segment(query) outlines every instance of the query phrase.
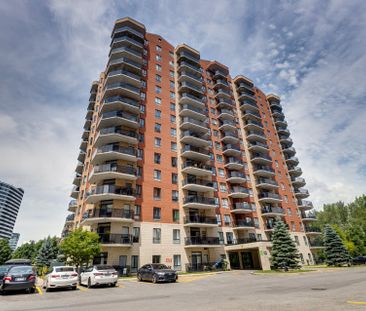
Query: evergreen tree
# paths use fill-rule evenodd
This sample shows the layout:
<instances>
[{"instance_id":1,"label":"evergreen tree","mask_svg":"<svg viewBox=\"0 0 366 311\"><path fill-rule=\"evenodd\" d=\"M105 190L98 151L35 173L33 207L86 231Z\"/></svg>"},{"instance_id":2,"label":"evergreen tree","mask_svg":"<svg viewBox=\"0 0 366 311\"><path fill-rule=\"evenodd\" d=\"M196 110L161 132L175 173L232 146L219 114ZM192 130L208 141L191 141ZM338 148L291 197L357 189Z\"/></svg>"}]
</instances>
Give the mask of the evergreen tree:
<instances>
[{"instance_id":1,"label":"evergreen tree","mask_svg":"<svg viewBox=\"0 0 366 311\"><path fill-rule=\"evenodd\" d=\"M35 260L37 266L42 267L49 267L51 263L51 261L57 258L58 252L58 248L57 241L55 238L47 237L43 242L38 252L37 256Z\"/></svg>"},{"instance_id":2,"label":"evergreen tree","mask_svg":"<svg viewBox=\"0 0 366 311\"><path fill-rule=\"evenodd\" d=\"M272 265L275 269L282 268L289 268L296 269L300 268L299 261L299 254L295 243L292 239L288 230L284 223L281 221L277 221L275 225L274 230L272 236L272 242L271 261Z\"/></svg>"},{"instance_id":3,"label":"evergreen tree","mask_svg":"<svg viewBox=\"0 0 366 311\"><path fill-rule=\"evenodd\" d=\"M349 263L350 259L349 254L340 237L334 229L329 225L324 226L324 236L325 256L327 265L332 266L340 266Z\"/></svg>"},{"instance_id":4,"label":"evergreen tree","mask_svg":"<svg viewBox=\"0 0 366 311\"><path fill-rule=\"evenodd\" d=\"M4 264L5 262L11 258L12 251L9 245L8 240L4 239L0 239L0 265Z\"/></svg>"}]
</instances>

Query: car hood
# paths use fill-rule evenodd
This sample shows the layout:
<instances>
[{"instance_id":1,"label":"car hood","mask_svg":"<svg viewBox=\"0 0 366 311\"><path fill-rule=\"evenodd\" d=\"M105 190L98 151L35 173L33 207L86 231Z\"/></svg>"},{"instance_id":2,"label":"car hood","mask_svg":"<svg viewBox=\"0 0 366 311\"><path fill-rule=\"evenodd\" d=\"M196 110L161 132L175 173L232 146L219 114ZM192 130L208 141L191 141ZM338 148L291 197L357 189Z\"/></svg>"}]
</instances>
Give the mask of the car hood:
<instances>
[{"instance_id":1,"label":"car hood","mask_svg":"<svg viewBox=\"0 0 366 311\"><path fill-rule=\"evenodd\" d=\"M160 273L158 272L163 273L176 273L176 271L171 269L158 269L160 270L155 270L155 272Z\"/></svg>"}]
</instances>

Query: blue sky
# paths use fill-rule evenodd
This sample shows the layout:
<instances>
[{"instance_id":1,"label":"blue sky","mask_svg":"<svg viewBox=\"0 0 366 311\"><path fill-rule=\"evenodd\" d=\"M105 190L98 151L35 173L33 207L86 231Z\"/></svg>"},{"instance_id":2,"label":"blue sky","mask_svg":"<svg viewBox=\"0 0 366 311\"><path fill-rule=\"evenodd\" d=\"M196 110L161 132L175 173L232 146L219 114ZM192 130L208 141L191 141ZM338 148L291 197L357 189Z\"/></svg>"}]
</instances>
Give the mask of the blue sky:
<instances>
[{"instance_id":1,"label":"blue sky","mask_svg":"<svg viewBox=\"0 0 366 311\"><path fill-rule=\"evenodd\" d=\"M257 85L267 93L273 92L281 96L291 133L313 202L320 208L324 202L349 201L365 192L366 176L366 1L358 1L133 1L0 1L0 8L0 80L0 179L24 188L25 194L15 230L21 233L21 241L41 238L48 234L60 234L67 208L89 94L90 82L96 79L106 64L111 30L116 19L129 15L145 24L149 32L160 34L174 45L184 42L201 51L202 58L219 61L229 66L232 74L243 74L253 79Z\"/></svg>"}]
</instances>

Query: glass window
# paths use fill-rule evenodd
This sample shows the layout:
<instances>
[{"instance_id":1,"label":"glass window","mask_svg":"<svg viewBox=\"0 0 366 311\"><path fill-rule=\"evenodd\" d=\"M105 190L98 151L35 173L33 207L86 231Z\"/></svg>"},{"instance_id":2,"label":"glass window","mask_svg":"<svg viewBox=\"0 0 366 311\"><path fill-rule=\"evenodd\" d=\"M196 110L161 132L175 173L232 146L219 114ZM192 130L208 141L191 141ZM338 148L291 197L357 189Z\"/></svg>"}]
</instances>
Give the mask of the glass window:
<instances>
[{"instance_id":1,"label":"glass window","mask_svg":"<svg viewBox=\"0 0 366 311\"><path fill-rule=\"evenodd\" d=\"M225 176L225 172L224 169L220 168L218 170L218 174L220 177L224 177Z\"/></svg>"},{"instance_id":2,"label":"glass window","mask_svg":"<svg viewBox=\"0 0 366 311\"><path fill-rule=\"evenodd\" d=\"M171 135L172 137L176 137L176 129L175 128L171 128Z\"/></svg>"},{"instance_id":3,"label":"glass window","mask_svg":"<svg viewBox=\"0 0 366 311\"><path fill-rule=\"evenodd\" d=\"M176 117L173 115L171 115L170 118L170 122L174 124L176 121Z\"/></svg>"},{"instance_id":4,"label":"glass window","mask_svg":"<svg viewBox=\"0 0 366 311\"><path fill-rule=\"evenodd\" d=\"M154 163L156 164L160 164L161 160L161 154L159 153L154 153Z\"/></svg>"},{"instance_id":5,"label":"glass window","mask_svg":"<svg viewBox=\"0 0 366 311\"><path fill-rule=\"evenodd\" d=\"M174 71L170 71L170 77L172 77L173 79L174 75Z\"/></svg>"},{"instance_id":6,"label":"glass window","mask_svg":"<svg viewBox=\"0 0 366 311\"><path fill-rule=\"evenodd\" d=\"M161 147L161 139L157 137L155 137L154 141L155 147Z\"/></svg>"},{"instance_id":7,"label":"glass window","mask_svg":"<svg viewBox=\"0 0 366 311\"><path fill-rule=\"evenodd\" d=\"M177 167L177 158L176 157L172 157L171 160L171 166L173 167Z\"/></svg>"},{"instance_id":8,"label":"glass window","mask_svg":"<svg viewBox=\"0 0 366 311\"><path fill-rule=\"evenodd\" d=\"M178 180L178 175L176 173L172 173L171 177L172 175L172 184L177 184Z\"/></svg>"},{"instance_id":9,"label":"glass window","mask_svg":"<svg viewBox=\"0 0 366 311\"><path fill-rule=\"evenodd\" d=\"M156 132L160 133L161 131L161 124L159 123L155 123L155 127L154 128L155 132Z\"/></svg>"},{"instance_id":10,"label":"glass window","mask_svg":"<svg viewBox=\"0 0 366 311\"><path fill-rule=\"evenodd\" d=\"M229 215L225 214L224 217L224 221L225 225L230 225L231 223L231 219Z\"/></svg>"},{"instance_id":11,"label":"glass window","mask_svg":"<svg viewBox=\"0 0 366 311\"><path fill-rule=\"evenodd\" d=\"M160 86L155 86L155 92L158 94L160 94L162 90Z\"/></svg>"},{"instance_id":12,"label":"glass window","mask_svg":"<svg viewBox=\"0 0 366 311\"><path fill-rule=\"evenodd\" d=\"M133 241L134 243L138 243L139 242L140 232L140 227L133 227L132 236L133 234Z\"/></svg>"},{"instance_id":13,"label":"glass window","mask_svg":"<svg viewBox=\"0 0 366 311\"><path fill-rule=\"evenodd\" d=\"M299 245L300 245L299 239L298 236L294 236L296 244Z\"/></svg>"},{"instance_id":14,"label":"glass window","mask_svg":"<svg viewBox=\"0 0 366 311\"><path fill-rule=\"evenodd\" d=\"M221 202L223 208L228 208L228 199L224 198L223 199L222 197Z\"/></svg>"},{"instance_id":15,"label":"glass window","mask_svg":"<svg viewBox=\"0 0 366 311\"><path fill-rule=\"evenodd\" d=\"M155 200L160 200L161 198L161 188L154 187L153 192L153 196Z\"/></svg>"},{"instance_id":16,"label":"glass window","mask_svg":"<svg viewBox=\"0 0 366 311\"><path fill-rule=\"evenodd\" d=\"M170 109L171 111L175 111L175 107L176 107L174 103L170 103Z\"/></svg>"},{"instance_id":17,"label":"glass window","mask_svg":"<svg viewBox=\"0 0 366 311\"><path fill-rule=\"evenodd\" d=\"M156 109L155 112L155 117L159 119L161 118L161 110Z\"/></svg>"},{"instance_id":18,"label":"glass window","mask_svg":"<svg viewBox=\"0 0 366 311\"><path fill-rule=\"evenodd\" d=\"M162 50L162 49L158 44L156 47L156 51L159 52L163 51Z\"/></svg>"},{"instance_id":19,"label":"glass window","mask_svg":"<svg viewBox=\"0 0 366 311\"><path fill-rule=\"evenodd\" d=\"M162 70L162 69L161 65L157 64L156 65L156 71L157 71L161 72Z\"/></svg>"},{"instance_id":20,"label":"glass window","mask_svg":"<svg viewBox=\"0 0 366 311\"><path fill-rule=\"evenodd\" d=\"M158 207L154 207L153 210L153 219L156 220L160 220L161 218L161 208Z\"/></svg>"},{"instance_id":21,"label":"glass window","mask_svg":"<svg viewBox=\"0 0 366 311\"><path fill-rule=\"evenodd\" d=\"M162 80L162 79L160 75L156 74L155 76L156 82L161 82Z\"/></svg>"},{"instance_id":22,"label":"glass window","mask_svg":"<svg viewBox=\"0 0 366 311\"><path fill-rule=\"evenodd\" d=\"M227 188L225 183L220 183L220 191L223 192L227 192Z\"/></svg>"},{"instance_id":23,"label":"glass window","mask_svg":"<svg viewBox=\"0 0 366 311\"><path fill-rule=\"evenodd\" d=\"M153 243L156 244L160 244L161 242L161 229L159 228L153 228Z\"/></svg>"},{"instance_id":24,"label":"glass window","mask_svg":"<svg viewBox=\"0 0 366 311\"><path fill-rule=\"evenodd\" d=\"M161 171L160 170L156 170L155 168L154 173L154 178L155 180L159 180L160 182L161 178Z\"/></svg>"},{"instance_id":25,"label":"glass window","mask_svg":"<svg viewBox=\"0 0 366 311\"><path fill-rule=\"evenodd\" d=\"M161 256L159 255L153 255L152 258L152 263L160 263L161 259Z\"/></svg>"},{"instance_id":26,"label":"glass window","mask_svg":"<svg viewBox=\"0 0 366 311\"><path fill-rule=\"evenodd\" d=\"M176 201L174 202L178 201L179 192L176 190L172 190L172 201Z\"/></svg>"},{"instance_id":27,"label":"glass window","mask_svg":"<svg viewBox=\"0 0 366 311\"><path fill-rule=\"evenodd\" d=\"M179 222L180 217L179 212L179 210L177 209L173 209L173 222Z\"/></svg>"},{"instance_id":28,"label":"glass window","mask_svg":"<svg viewBox=\"0 0 366 311\"><path fill-rule=\"evenodd\" d=\"M177 271L180 271L181 269L181 255L173 255L173 269Z\"/></svg>"},{"instance_id":29,"label":"glass window","mask_svg":"<svg viewBox=\"0 0 366 311\"><path fill-rule=\"evenodd\" d=\"M175 85L176 84L172 81L170 81L170 88L174 89Z\"/></svg>"},{"instance_id":30,"label":"glass window","mask_svg":"<svg viewBox=\"0 0 366 311\"><path fill-rule=\"evenodd\" d=\"M141 215L141 206L139 205L135 205L134 210L134 216L136 217L140 217Z\"/></svg>"},{"instance_id":31,"label":"glass window","mask_svg":"<svg viewBox=\"0 0 366 311\"><path fill-rule=\"evenodd\" d=\"M180 230L178 229L173 229L173 244L180 244Z\"/></svg>"},{"instance_id":32,"label":"glass window","mask_svg":"<svg viewBox=\"0 0 366 311\"><path fill-rule=\"evenodd\" d=\"M161 98L155 97L155 104L159 104L159 106L162 102Z\"/></svg>"},{"instance_id":33,"label":"glass window","mask_svg":"<svg viewBox=\"0 0 366 311\"><path fill-rule=\"evenodd\" d=\"M131 271L136 272L138 268L138 260L139 256L135 255L132 255L131 258Z\"/></svg>"},{"instance_id":34,"label":"glass window","mask_svg":"<svg viewBox=\"0 0 366 311\"><path fill-rule=\"evenodd\" d=\"M171 142L171 149L172 151L176 151L177 149L177 144L175 142Z\"/></svg>"},{"instance_id":35,"label":"glass window","mask_svg":"<svg viewBox=\"0 0 366 311\"><path fill-rule=\"evenodd\" d=\"M157 59L155 60L160 62L162 59L161 55L156 54L156 56L155 58Z\"/></svg>"},{"instance_id":36,"label":"glass window","mask_svg":"<svg viewBox=\"0 0 366 311\"><path fill-rule=\"evenodd\" d=\"M175 92L170 92L170 98L173 99L175 98Z\"/></svg>"},{"instance_id":37,"label":"glass window","mask_svg":"<svg viewBox=\"0 0 366 311\"><path fill-rule=\"evenodd\" d=\"M287 211L289 212L287 212L288 216L291 216L292 215L292 211L289 207Z\"/></svg>"}]
</instances>

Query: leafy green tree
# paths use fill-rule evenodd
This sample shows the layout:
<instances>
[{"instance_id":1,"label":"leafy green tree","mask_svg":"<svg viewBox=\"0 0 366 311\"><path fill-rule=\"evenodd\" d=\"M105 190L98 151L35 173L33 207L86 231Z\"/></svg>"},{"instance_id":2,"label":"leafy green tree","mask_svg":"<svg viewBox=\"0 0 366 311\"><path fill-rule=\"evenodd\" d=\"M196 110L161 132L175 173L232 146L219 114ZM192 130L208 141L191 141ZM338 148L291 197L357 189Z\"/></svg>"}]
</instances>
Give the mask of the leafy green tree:
<instances>
[{"instance_id":1,"label":"leafy green tree","mask_svg":"<svg viewBox=\"0 0 366 311\"><path fill-rule=\"evenodd\" d=\"M17 259L21 258L24 259L28 259L32 260L33 263L34 261L38 251L38 245L34 242L36 241L31 241L26 243L25 243L18 247L14 252L12 256L13 259Z\"/></svg>"},{"instance_id":2,"label":"leafy green tree","mask_svg":"<svg viewBox=\"0 0 366 311\"><path fill-rule=\"evenodd\" d=\"M275 269L282 268L289 268L296 269L300 268L299 261L299 254L295 243L292 239L288 230L283 221L277 221L275 225L274 230L272 236L272 242L271 261L272 265Z\"/></svg>"},{"instance_id":3,"label":"leafy green tree","mask_svg":"<svg viewBox=\"0 0 366 311\"><path fill-rule=\"evenodd\" d=\"M11 258L12 251L9 245L8 240L4 239L0 239L0 265L4 264L5 262Z\"/></svg>"},{"instance_id":4,"label":"leafy green tree","mask_svg":"<svg viewBox=\"0 0 366 311\"><path fill-rule=\"evenodd\" d=\"M74 265L78 268L84 265L89 264L94 257L100 254L100 248L99 235L94 232L84 231L79 228L70 233L60 244L60 248L68 262Z\"/></svg>"},{"instance_id":5,"label":"leafy green tree","mask_svg":"<svg viewBox=\"0 0 366 311\"><path fill-rule=\"evenodd\" d=\"M324 244L325 248L324 251L327 265L332 266L341 266L345 264L349 264L350 260L349 254L339 235L330 225L326 225L324 229Z\"/></svg>"},{"instance_id":6,"label":"leafy green tree","mask_svg":"<svg viewBox=\"0 0 366 311\"><path fill-rule=\"evenodd\" d=\"M38 267L50 267L51 261L56 259L59 251L58 244L58 242L56 238L47 237L43 242L39 250L36 259L35 257L35 262Z\"/></svg>"}]
</instances>

